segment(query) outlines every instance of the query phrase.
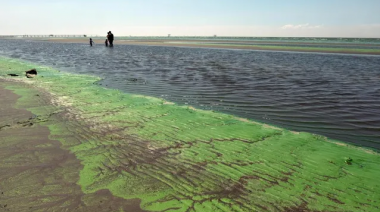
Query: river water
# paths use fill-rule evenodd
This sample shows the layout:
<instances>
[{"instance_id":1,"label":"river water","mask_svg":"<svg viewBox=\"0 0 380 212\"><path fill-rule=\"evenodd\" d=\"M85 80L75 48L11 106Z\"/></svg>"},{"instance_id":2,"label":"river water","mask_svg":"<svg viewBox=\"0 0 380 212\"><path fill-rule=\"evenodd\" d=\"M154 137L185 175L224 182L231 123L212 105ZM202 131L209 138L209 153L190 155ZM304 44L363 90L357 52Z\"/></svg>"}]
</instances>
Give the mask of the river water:
<instances>
[{"instance_id":1,"label":"river water","mask_svg":"<svg viewBox=\"0 0 380 212\"><path fill-rule=\"evenodd\" d=\"M7 40L0 40L0 55L21 59L56 68L63 71L101 76L103 80L97 83L103 86L119 89L125 92L160 97L181 104L185 104L208 110L215 110L286 128L291 130L311 132L358 145L380 149L380 56L312 53L281 52L170 47L123 45L107 48L102 45L96 45L92 48L85 44L51 43L39 41Z\"/></svg>"}]
</instances>

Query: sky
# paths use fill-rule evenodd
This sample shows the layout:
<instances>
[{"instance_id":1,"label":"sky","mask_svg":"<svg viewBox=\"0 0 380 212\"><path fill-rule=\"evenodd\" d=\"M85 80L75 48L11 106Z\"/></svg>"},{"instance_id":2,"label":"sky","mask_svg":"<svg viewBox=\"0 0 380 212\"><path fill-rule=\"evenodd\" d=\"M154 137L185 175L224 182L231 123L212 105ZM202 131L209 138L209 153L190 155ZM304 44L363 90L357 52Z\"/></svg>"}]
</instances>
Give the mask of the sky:
<instances>
[{"instance_id":1,"label":"sky","mask_svg":"<svg viewBox=\"0 0 380 212\"><path fill-rule=\"evenodd\" d=\"M20 35L69 34L104 35L110 30L117 36L166 36L170 34L174 36L260 36L283 37L371 37L380 38L380 0L102 0L12 0L0 0L0 35Z\"/></svg>"}]
</instances>

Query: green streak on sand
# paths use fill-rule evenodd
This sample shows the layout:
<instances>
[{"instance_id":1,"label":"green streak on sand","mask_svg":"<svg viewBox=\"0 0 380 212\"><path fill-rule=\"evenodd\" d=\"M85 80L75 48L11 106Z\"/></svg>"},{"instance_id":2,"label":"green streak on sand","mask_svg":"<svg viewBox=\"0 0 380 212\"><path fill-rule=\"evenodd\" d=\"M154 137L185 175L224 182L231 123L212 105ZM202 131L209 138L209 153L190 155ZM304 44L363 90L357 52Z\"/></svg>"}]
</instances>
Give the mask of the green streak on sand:
<instances>
[{"instance_id":1,"label":"green streak on sand","mask_svg":"<svg viewBox=\"0 0 380 212\"><path fill-rule=\"evenodd\" d=\"M68 119L75 119L87 128L73 125L70 129L57 125L48 125L52 135L63 143L63 147L72 151L84 166L78 182L85 193L92 193L101 189L108 189L116 196L128 199L140 198L142 209L156 211L164 210L179 211L249 211L256 210L293 211L297 210L312 211L380 211L380 184L378 180L380 173L380 156L372 151L329 140L324 137L307 133L296 133L255 122L216 112L199 110L166 102L162 99L124 93L94 85L99 78L90 76L63 73L47 67L37 67L39 74L37 78L32 79L20 78L20 81L32 83L36 87L45 89L52 94L56 103L70 108ZM22 72L37 65L4 58L0 60L0 75ZM351 166L345 162L348 157L353 159ZM37 115L44 111L32 111ZM69 139L70 135L74 135L75 139Z\"/></svg>"}]
</instances>

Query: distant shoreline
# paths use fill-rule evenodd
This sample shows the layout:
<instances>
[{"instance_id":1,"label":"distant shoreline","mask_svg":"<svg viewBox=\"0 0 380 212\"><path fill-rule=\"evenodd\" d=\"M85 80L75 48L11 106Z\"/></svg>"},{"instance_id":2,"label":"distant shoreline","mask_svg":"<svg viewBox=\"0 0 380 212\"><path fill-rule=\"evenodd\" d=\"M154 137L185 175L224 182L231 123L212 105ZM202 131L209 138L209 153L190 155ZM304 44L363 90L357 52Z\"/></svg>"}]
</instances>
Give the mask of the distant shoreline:
<instances>
[{"instance_id":1,"label":"distant shoreline","mask_svg":"<svg viewBox=\"0 0 380 212\"><path fill-rule=\"evenodd\" d=\"M205 48L239 49L246 50L275 51L311 52L324 53L354 54L359 54L380 55L380 44L354 43L322 43L302 42L258 41L231 41L205 40L201 40L201 41L185 39L181 40L175 39L136 39L138 40L130 39L115 39L115 45L133 45L156 46L188 47ZM88 38L49 38L45 39L35 38L28 38L27 40L31 40L62 43L89 43ZM93 38L96 45L104 45L105 39ZM378 47L378 49L374 49L360 48L361 47ZM305 47L291 46L292 45L305 45ZM322 45L328 46L332 47L317 47ZM228 44L221 44L221 42L226 43ZM341 48L342 45L346 48Z\"/></svg>"},{"instance_id":2,"label":"distant shoreline","mask_svg":"<svg viewBox=\"0 0 380 212\"><path fill-rule=\"evenodd\" d=\"M313 42L310 40L288 40L284 41L274 40L232 40L214 39L205 37L204 39L193 39L184 37L183 39L174 38L172 39L166 37L148 38L140 38L116 37L115 45L131 45L154 46L186 47L201 48L233 49L240 50L272 51L296 52L315 53L355 54L372 55L380 55L380 44L374 43L375 44L368 43L352 42L354 43L346 42L335 42L323 41ZM40 41L62 43L77 43L88 44L89 40L89 37L73 38L61 38L53 37L55 38L43 37L31 37L27 38L15 38L19 40ZM104 45L105 38L93 37L95 45ZM1 38L4 39L16 39L14 38Z\"/></svg>"}]
</instances>

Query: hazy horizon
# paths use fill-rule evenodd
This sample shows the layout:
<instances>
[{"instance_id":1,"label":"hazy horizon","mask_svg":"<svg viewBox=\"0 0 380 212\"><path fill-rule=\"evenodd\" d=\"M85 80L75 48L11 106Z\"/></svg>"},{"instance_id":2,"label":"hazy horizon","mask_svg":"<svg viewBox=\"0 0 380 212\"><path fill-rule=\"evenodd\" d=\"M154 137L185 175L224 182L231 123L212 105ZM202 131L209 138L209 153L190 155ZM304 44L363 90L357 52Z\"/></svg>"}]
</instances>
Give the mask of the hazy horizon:
<instances>
[{"instance_id":1,"label":"hazy horizon","mask_svg":"<svg viewBox=\"0 0 380 212\"><path fill-rule=\"evenodd\" d=\"M307 2L300 0L287 1L273 0L264 1L254 0L210 0L206 2L198 0L185 0L181 1L169 0L147 0L143 1L117 0L104 2L97 0L84 0L79 2L72 0L61 1L57 0L38 0L32 1L20 0L16 2L3 2L1 6L3 10L0 14L0 35L19 35L30 34L37 35L60 34L73 34L104 35L111 30L117 36L166 36L170 34L174 36L211 36L216 35L220 37L342 37L357 38L380 38L380 15L377 10L380 6L380 1L374 0L365 0L361 1L353 0L312 0Z\"/></svg>"},{"instance_id":2,"label":"hazy horizon","mask_svg":"<svg viewBox=\"0 0 380 212\"><path fill-rule=\"evenodd\" d=\"M340 39L338 38L347 39L380 39L380 37L343 37L345 36L340 37L318 36L230 36L226 35L224 36L216 36L219 38L272 38L329 38ZM99 37L104 37L103 35L99 35L83 34L77 34L64 33L60 34L38 34L12 35L0 34L0 36L6 37L9 36L47 36L51 35L56 36L63 36L61 37L70 36L81 36L86 35L86 37L95 37L95 38ZM134 35L118 35L114 37L158 37L169 38L169 36L167 35ZM206 37L204 38L211 37L216 37L213 35L208 36L188 35L171 35L170 38L187 37L197 37L201 38Z\"/></svg>"}]
</instances>

